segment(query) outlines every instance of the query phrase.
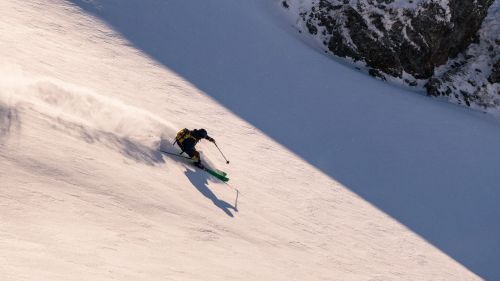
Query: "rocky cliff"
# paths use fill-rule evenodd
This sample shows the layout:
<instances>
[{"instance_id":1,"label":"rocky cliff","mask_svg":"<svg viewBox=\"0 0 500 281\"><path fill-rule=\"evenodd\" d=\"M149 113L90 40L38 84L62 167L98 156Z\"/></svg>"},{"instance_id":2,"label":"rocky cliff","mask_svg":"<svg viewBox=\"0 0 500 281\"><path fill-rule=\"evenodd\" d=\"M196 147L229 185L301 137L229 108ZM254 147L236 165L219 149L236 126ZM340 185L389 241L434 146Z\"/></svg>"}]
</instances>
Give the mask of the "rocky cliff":
<instances>
[{"instance_id":1,"label":"rocky cliff","mask_svg":"<svg viewBox=\"0 0 500 281\"><path fill-rule=\"evenodd\" d=\"M366 65L371 75L382 78L393 77L413 86L424 83L429 95L436 96L444 96L455 102L487 108L500 106L500 97L498 93L499 43L499 26L498 3L492 0L314 0L284 0L280 3L293 17L299 31L309 33L325 51Z\"/></svg>"}]
</instances>

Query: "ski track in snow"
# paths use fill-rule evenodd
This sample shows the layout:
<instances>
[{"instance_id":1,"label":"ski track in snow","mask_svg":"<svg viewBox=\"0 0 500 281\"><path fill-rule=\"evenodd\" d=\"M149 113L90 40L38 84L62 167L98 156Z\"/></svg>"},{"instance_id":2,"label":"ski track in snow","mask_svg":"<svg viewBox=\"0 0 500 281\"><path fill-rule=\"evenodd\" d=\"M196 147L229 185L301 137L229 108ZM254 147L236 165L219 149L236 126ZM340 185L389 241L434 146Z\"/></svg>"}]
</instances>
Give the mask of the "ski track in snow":
<instances>
[{"instance_id":1,"label":"ski track in snow","mask_svg":"<svg viewBox=\"0 0 500 281\"><path fill-rule=\"evenodd\" d=\"M304 46L274 20L269 20L271 5L262 1L239 3L224 0L219 3L198 2L118 1L9 0L0 2L4 17L0 18L0 55L5 59L0 68L0 276L5 280L362 280L480 280L478 273L498 274L492 267L498 259L495 221L497 209L488 209L499 193L488 185L498 178L488 173L475 181L481 196L488 186L492 198L482 201L460 181L468 180L459 173L455 193L449 193L446 167L432 175L440 185L432 185L419 171L431 172L444 162L448 157L461 163L460 151L472 160L465 165L475 173L491 168L486 150L464 151L462 144L482 135L482 147L489 147L495 137L487 120L446 104L438 104L385 85L340 66ZM218 151L208 143L199 143L206 160L230 173L229 187L182 163L157 153L158 145L166 146L178 129L205 126L232 162L225 167ZM307 141L324 135L317 133L327 125L334 129L325 137L333 143L326 150ZM453 118L477 126L468 138L445 144L449 137L462 136L463 129ZM318 83L334 69L337 91L331 91L331 85ZM428 170L420 168L430 154L436 155ZM365 92L359 94L361 84L374 91L368 100ZM243 71L233 65L240 57L248 68ZM374 107L374 101L387 102L393 93L395 102ZM468 216L455 206L467 201ZM461 223L482 214L469 228ZM483 266L470 262L482 252L485 257L479 261ZM432 196L427 185L434 188L446 185ZM384 136L393 136L391 151ZM388 169L402 174L387 178ZM441 133L447 122L451 128L447 134ZM370 187L370 192L360 192L359 186ZM224 28L236 25L244 31ZM433 116L443 118L435 126ZM297 127L280 126L288 121ZM441 219L454 217L456 221L445 222ZM458 251L450 254L439 247ZM462 200L468 194L473 202ZM432 107L422 112L423 105ZM451 202L447 209L444 198Z\"/></svg>"}]
</instances>

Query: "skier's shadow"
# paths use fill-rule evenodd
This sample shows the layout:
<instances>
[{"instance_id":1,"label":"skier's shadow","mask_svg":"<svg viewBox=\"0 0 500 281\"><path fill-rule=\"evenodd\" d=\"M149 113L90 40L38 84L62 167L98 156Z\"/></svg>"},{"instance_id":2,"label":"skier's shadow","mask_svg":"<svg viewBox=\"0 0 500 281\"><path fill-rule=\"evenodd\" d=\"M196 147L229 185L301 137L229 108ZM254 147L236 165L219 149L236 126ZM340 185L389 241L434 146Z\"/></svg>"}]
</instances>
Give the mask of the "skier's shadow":
<instances>
[{"instance_id":1,"label":"skier's shadow","mask_svg":"<svg viewBox=\"0 0 500 281\"><path fill-rule=\"evenodd\" d=\"M237 212L239 210L233 206L225 201L219 199L208 187L208 176L200 175L200 171L194 171L188 168L185 173L187 177L196 189L206 197L211 200L214 204L226 213L229 217L234 217L233 213L230 210Z\"/></svg>"}]
</instances>

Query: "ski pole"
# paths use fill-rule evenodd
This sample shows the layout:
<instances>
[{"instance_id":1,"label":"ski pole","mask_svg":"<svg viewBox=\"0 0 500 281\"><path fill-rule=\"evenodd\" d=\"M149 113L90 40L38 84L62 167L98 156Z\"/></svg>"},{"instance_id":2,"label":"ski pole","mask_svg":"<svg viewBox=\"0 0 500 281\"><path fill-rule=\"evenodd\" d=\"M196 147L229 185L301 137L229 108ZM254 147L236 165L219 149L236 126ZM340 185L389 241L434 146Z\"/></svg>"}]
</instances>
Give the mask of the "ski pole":
<instances>
[{"instance_id":1,"label":"ski pole","mask_svg":"<svg viewBox=\"0 0 500 281\"><path fill-rule=\"evenodd\" d=\"M231 163L229 161L224 155L216 143L214 141L214 144L218 149L221 154L226 161L226 165L227 164Z\"/></svg>"}]
</instances>

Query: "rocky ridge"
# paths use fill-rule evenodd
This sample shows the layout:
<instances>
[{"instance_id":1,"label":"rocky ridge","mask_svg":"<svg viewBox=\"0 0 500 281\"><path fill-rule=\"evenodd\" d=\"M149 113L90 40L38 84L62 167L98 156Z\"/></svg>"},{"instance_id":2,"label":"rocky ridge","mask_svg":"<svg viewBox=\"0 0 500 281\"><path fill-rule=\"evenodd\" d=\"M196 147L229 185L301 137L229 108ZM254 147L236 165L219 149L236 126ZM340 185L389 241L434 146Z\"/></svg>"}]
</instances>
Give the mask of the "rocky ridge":
<instances>
[{"instance_id":1,"label":"rocky ridge","mask_svg":"<svg viewBox=\"0 0 500 281\"><path fill-rule=\"evenodd\" d=\"M292 16L299 31L309 33L324 51L367 65L369 74L383 79L400 80L412 86L424 84L429 95L446 97L457 103L475 107L492 108L500 106L499 79L499 7L499 0L412 0L408 1L400 0L284 0L280 3Z\"/></svg>"}]
</instances>

